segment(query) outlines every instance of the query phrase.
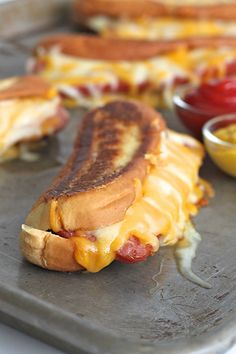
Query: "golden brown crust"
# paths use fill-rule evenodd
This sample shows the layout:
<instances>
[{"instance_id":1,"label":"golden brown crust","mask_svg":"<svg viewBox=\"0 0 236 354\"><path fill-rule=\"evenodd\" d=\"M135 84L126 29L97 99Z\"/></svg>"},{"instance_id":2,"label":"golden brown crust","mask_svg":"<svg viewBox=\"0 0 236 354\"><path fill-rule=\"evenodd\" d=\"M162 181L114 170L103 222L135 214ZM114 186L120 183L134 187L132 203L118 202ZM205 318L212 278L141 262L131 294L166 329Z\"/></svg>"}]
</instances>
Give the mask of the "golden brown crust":
<instances>
[{"instance_id":1,"label":"golden brown crust","mask_svg":"<svg viewBox=\"0 0 236 354\"><path fill-rule=\"evenodd\" d=\"M224 3L216 5L200 6L180 6L175 8L171 11L167 12L166 16L172 16L184 18L202 18L213 19L230 20L234 20L236 17L236 4L222 4Z\"/></svg>"},{"instance_id":2,"label":"golden brown crust","mask_svg":"<svg viewBox=\"0 0 236 354\"><path fill-rule=\"evenodd\" d=\"M64 168L48 190L41 196L32 209L26 220L26 224L42 230L52 229L55 233L64 230L70 231L85 230L92 230L116 223L122 220L128 207L132 204L136 197L137 189L136 178L142 182L147 172L147 168L149 163L145 155L157 151L160 141L160 134L164 128L164 124L159 114L152 109L134 101L118 101L106 105L87 114L80 129L73 152Z\"/></svg>"},{"instance_id":3,"label":"golden brown crust","mask_svg":"<svg viewBox=\"0 0 236 354\"><path fill-rule=\"evenodd\" d=\"M59 271L77 271L83 268L75 261L74 254L75 247L74 243L72 239L66 239L45 231L35 229L30 227L26 225L22 225L22 231L20 237L20 245L21 251L24 257L29 261L34 264L47 269Z\"/></svg>"},{"instance_id":4,"label":"golden brown crust","mask_svg":"<svg viewBox=\"0 0 236 354\"><path fill-rule=\"evenodd\" d=\"M29 76L17 77L14 81L14 77L12 83L12 84L6 88L2 89L0 89L0 100L13 99L17 98L38 97L47 97L48 94L51 89L51 85L41 78L37 76L31 75L33 76Z\"/></svg>"},{"instance_id":5,"label":"golden brown crust","mask_svg":"<svg viewBox=\"0 0 236 354\"><path fill-rule=\"evenodd\" d=\"M148 0L112 0L75 0L74 2L73 11L74 17L81 21L86 23L86 19L93 16L101 15L113 17L135 17L146 16L155 17L168 16L188 18L203 18L231 20L236 18L236 4L231 3L227 4L218 2L218 4L214 5L195 6L191 5L178 5L174 6L166 5L164 1Z\"/></svg>"},{"instance_id":6,"label":"golden brown crust","mask_svg":"<svg viewBox=\"0 0 236 354\"><path fill-rule=\"evenodd\" d=\"M94 36L82 35L69 35L58 35L47 37L39 43L37 47L49 50L54 47L56 47L64 54L81 58L107 60L127 60L131 61L148 59L177 49L182 46L190 49L199 48L204 48L224 46L236 47L236 37L214 37L210 38L204 37L198 37L185 39L171 40L168 41L164 40L153 41L147 40L134 40L118 39L102 38Z\"/></svg>"},{"instance_id":7,"label":"golden brown crust","mask_svg":"<svg viewBox=\"0 0 236 354\"><path fill-rule=\"evenodd\" d=\"M146 154L156 153L160 143L160 135L164 128L164 124L159 114L155 111L137 102L131 101L120 101L111 103L86 115L78 135L73 152L67 163L48 191L43 194L33 207L26 219L26 225L23 225L20 240L21 251L25 258L32 263L48 269L62 271L75 271L83 269L75 260L75 244L73 238L63 238L49 230L58 231L89 230L112 224L122 219L127 209L140 193L140 185L146 174L150 162ZM130 145L133 146L130 154ZM128 136L130 140L126 140Z\"/></svg>"}]
</instances>

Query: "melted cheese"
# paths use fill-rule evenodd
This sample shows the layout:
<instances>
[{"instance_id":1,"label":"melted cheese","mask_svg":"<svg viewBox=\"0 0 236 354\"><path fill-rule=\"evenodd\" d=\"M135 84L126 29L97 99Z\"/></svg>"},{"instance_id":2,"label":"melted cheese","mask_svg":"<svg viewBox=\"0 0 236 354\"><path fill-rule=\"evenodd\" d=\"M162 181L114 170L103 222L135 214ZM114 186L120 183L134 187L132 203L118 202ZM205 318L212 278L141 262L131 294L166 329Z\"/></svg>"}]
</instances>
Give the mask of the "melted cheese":
<instances>
[{"instance_id":1,"label":"melted cheese","mask_svg":"<svg viewBox=\"0 0 236 354\"><path fill-rule=\"evenodd\" d=\"M201 240L201 236L194 228L191 222L187 222L185 226L183 237L177 244L175 250L175 255L177 263L178 268L180 272L185 278L198 285L204 288L210 289L211 285L207 282L203 280L195 274L193 273L192 268L192 262L196 255L196 251L199 244Z\"/></svg>"},{"instance_id":2,"label":"melted cheese","mask_svg":"<svg viewBox=\"0 0 236 354\"><path fill-rule=\"evenodd\" d=\"M174 86L174 82L176 78L186 79L195 84L199 83L202 79L202 75L206 70L210 76L214 70L214 79L217 75L220 77L224 76L227 64L236 60L236 50L231 48L207 49L197 49L189 51L184 46L173 52L143 61L113 61L81 59L59 53L55 48L46 53L39 50L38 59L46 63L44 69L40 73L41 76L53 84L55 88L67 97L72 105L82 105L86 107L93 105L100 105L122 94L116 92L120 82L126 83L130 89L125 95L132 98L139 98L147 102L147 96L151 96L150 102L155 104L157 99L152 99L153 96L157 97L159 92L165 91ZM139 85L149 82L149 87L141 94L139 90ZM108 85L111 89L111 93L104 94L102 88ZM80 88L86 88L87 94L83 92Z\"/></svg>"},{"instance_id":3,"label":"melted cheese","mask_svg":"<svg viewBox=\"0 0 236 354\"><path fill-rule=\"evenodd\" d=\"M127 18L112 19L104 16L97 16L88 20L88 26L94 30L100 33L105 37L113 37L139 39L178 39L196 36L218 36L223 35L236 36L236 30L235 23L232 21L212 20L204 19L188 19L166 18L156 18L144 17L133 19L132 20Z\"/></svg>"},{"instance_id":4,"label":"melted cheese","mask_svg":"<svg viewBox=\"0 0 236 354\"><path fill-rule=\"evenodd\" d=\"M96 108L104 105L111 101L125 99L129 98L130 99L135 99L154 107L159 107L164 106L164 104L161 96L154 92L146 92L142 94L131 94L133 93L123 94L118 93L116 94L100 94L99 97L86 97L78 92L76 95L69 95L73 90L75 94L77 90L71 87L66 87L69 89L63 90L64 93L67 92L67 98L64 98L63 101L64 105L70 108L73 108L79 105L86 108ZM61 88L59 92L62 92Z\"/></svg>"},{"instance_id":5,"label":"melted cheese","mask_svg":"<svg viewBox=\"0 0 236 354\"><path fill-rule=\"evenodd\" d=\"M142 244L151 244L155 253L159 247L159 242L162 246L175 244L183 235L186 223L188 221L192 211L191 195L196 195L197 200L201 199L203 193L197 185L198 181L198 172L202 159L203 153L201 145L191 138L169 131L168 137L162 135L161 151L157 156L156 164L151 166L150 171L143 184L142 191L131 206L127 210L124 220L119 223L91 232L96 237L96 241L92 241L82 235L79 231L77 236L73 237L76 246L75 257L78 263L91 272L96 272L107 266L115 259L117 250L119 250L130 236L135 236L140 240ZM189 140L191 148L184 146ZM174 173L178 169L178 174ZM176 169L172 169L174 165Z\"/></svg>"},{"instance_id":6,"label":"melted cheese","mask_svg":"<svg viewBox=\"0 0 236 354\"><path fill-rule=\"evenodd\" d=\"M49 117L53 117L57 112L59 102L59 98L57 97L50 100L40 98L18 99L4 100L0 101L0 157L9 156L7 152L19 142L29 139L42 137L45 133L44 128L45 130L44 124ZM52 127L46 127L49 132Z\"/></svg>"}]
</instances>

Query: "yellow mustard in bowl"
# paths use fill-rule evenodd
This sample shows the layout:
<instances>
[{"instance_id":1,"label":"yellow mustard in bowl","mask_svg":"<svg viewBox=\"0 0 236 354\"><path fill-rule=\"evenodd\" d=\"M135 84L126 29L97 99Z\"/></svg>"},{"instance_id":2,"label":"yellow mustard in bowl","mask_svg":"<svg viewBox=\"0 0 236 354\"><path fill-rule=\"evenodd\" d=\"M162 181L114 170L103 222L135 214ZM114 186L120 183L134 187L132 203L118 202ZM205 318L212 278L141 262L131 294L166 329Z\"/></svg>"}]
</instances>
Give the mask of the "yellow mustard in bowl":
<instances>
[{"instance_id":1,"label":"yellow mustard in bowl","mask_svg":"<svg viewBox=\"0 0 236 354\"><path fill-rule=\"evenodd\" d=\"M217 129L218 130L214 131L214 135L220 139L224 141L232 144L236 144L236 123L233 123L225 127Z\"/></svg>"},{"instance_id":2,"label":"yellow mustard in bowl","mask_svg":"<svg viewBox=\"0 0 236 354\"><path fill-rule=\"evenodd\" d=\"M236 177L236 115L231 115L221 116L213 119L206 123L203 128L204 143L209 154L212 159L219 168L228 174L232 176Z\"/></svg>"}]
</instances>

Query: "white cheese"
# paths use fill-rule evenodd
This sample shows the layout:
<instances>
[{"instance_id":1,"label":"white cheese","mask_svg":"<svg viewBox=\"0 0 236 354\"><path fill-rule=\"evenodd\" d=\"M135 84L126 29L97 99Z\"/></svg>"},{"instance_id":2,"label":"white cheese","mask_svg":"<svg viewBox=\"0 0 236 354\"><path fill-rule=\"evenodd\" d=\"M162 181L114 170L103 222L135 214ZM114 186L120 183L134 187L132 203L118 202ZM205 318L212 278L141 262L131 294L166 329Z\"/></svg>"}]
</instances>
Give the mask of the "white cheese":
<instances>
[{"instance_id":1,"label":"white cheese","mask_svg":"<svg viewBox=\"0 0 236 354\"><path fill-rule=\"evenodd\" d=\"M50 117L54 116L57 111L59 103L59 98L57 97L50 100L40 99L16 99L6 100L0 101L0 155L4 153L8 148L23 140L26 140L32 137L41 136L41 129L43 122Z\"/></svg>"}]
</instances>

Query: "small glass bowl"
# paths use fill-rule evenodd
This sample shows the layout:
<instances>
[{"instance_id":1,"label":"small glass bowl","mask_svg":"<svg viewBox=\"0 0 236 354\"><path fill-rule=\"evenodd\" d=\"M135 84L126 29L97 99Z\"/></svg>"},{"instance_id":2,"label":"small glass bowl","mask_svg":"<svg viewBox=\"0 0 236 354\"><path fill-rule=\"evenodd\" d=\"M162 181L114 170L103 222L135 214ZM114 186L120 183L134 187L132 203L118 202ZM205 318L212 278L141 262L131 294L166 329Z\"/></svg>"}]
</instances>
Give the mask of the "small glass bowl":
<instances>
[{"instance_id":1,"label":"small glass bowl","mask_svg":"<svg viewBox=\"0 0 236 354\"><path fill-rule=\"evenodd\" d=\"M176 92L173 98L173 102L175 111L177 115L182 122L185 126L187 128L199 139L202 139L202 128L205 123L217 115L197 108L185 102L184 98L187 93L191 91L195 87L188 85L186 85Z\"/></svg>"},{"instance_id":2,"label":"small glass bowl","mask_svg":"<svg viewBox=\"0 0 236 354\"><path fill-rule=\"evenodd\" d=\"M209 154L211 158L218 167L226 173L236 178L236 144L227 142L221 139L214 135L214 131L220 128L226 127L231 124L236 124L236 114L227 114L229 115L224 115L216 117L207 122L204 126L202 131L205 145L206 149Z\"/></svg>"}]
</instances>

